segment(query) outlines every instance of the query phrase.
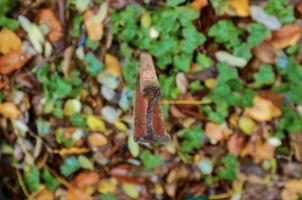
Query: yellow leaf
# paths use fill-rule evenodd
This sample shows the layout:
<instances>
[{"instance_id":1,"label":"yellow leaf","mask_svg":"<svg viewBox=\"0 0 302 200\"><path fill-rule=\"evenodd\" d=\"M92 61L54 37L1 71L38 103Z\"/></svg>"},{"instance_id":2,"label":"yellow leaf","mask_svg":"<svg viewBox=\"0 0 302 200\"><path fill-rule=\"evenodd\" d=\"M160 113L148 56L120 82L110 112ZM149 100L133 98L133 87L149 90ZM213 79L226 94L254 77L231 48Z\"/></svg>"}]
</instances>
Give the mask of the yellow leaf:
<instances>
[{"instance_id":1,"label":"yellow leaf","mask_svg":"<svg viewBox=\"0 0 302 200\"><path fill-rule=\"evenodd\" d=\"M6 103L1 103L0 106L0 114L4 116L6 118L12 119L13 120L18 118L21 114L21 113L18 108L14 103L8 102L4 102Z\"/></svg>"},{"instance_id":2,"label":"yellow leaf","mask_svg":"<svg viewBox=\"0 0 302 200\"><path fill-rule=\"evenodd\" d=\"M229 3L231 6L235 11L238 16L244 17L249 16L250 12L248 11L250 10L249 5L249 0L229 0Z\"/></svg>"},{"instance_id":3,"label":"yellow leaf","mask_svg":"<svg viewBox=\"0 0 302 200\"><path fill-rule=\"evenodd\" d=\"M21 47L21 41L19 37L13 32L6 28L3 28L0 32L0 52L4 54L14 51L19 51Z\"/></svg>"},{"instance_id":4,"label":"yellow leaf","mask_svg":"<svg viewBox=\"0 0 302 200\"><path fill-rule=\"evenodd\" d=\"M128 130L128 128L123 122L119 121L115 121L114 124L115 127L121 131L124 132Z\"/></svg>"},{"instance_id":5,"label":"yellow leaf","mask_svg":"<svg viewBox=\"0 0 302 200\"><path fill-rule=\"evenodd\" d=\"M281 110L270 101L266 99L256 96L253 100L253 107L251 108L246 108L244 112L244 115L252 118L256 120L257 121L269 121L276 117L279 117L281 114Z\"/></svg>"},{"instance_id":6,"label":"yellow leaf","mask_svg":"<svg viewBox=\"0 0 302 200\"><path fill-rule=\"evenodd\" d=\"M103 132L105 131L105 125L103 121L92 115L91 115L87 117L86 121L88 126L90 130L94 131Z\"/></svg>"},{"instance_id":7,"label":"yellow leaf","mask_svg":"<svg viewBox=\"0 0 302 200\"><path fill-rule=\"evenodd\" d=\"M101 39L103 35L103 25L99 20L98 21L96 16L91 10L87 10L84 15L84 21L86 28L87 33L90 40L91 39L93 41L97 41L101 40Z\"/></svg>"},{"instance_id":8,"label":"yellow leaf","mask_svg":"<svg viewBox=\"0 0 302 200\"><path fill-rule=\"evenodd\" d=\"M114 76L121 77L121 66L119 61L118 58L117 58L113 55L107 53L105 56L105 64L106 68L109 73L110 74Z\"/></svg>"},{"instance_id":9,"label":"yellow leaf","mask_svg":"<svg viewBox=\"0 0 302 200\"><path fill-rule=\"evenodd\" d=\"M73 147L71 148L55 149L51 152L54 154L58 154L62 156L66 155L75 154L81 154L86 153L90 151L88 148L79 148Z\"/></svg>"},{"instance_id":10,"label":"yellow leaf","mask_svg":"<svg viewBox=\"0 0 302 200\"><path fill-rule=\"evenodd\" d=\"M302 179L292 179L294 180L289 180L285 183L284 188L281 194L282 200L295 200L299 199L299 196L302 196Z\"/></svg>"},{"instance_id":11,"label":"yellow leaf","mask_svg":"<svg viewBox=\"0 0 302 200\"><path fill-rule=\"evenodd\" d=\"M101 180L101 181L98 186L98 192L103 193L115 193L117 188L117 180L113 178L109 179L107 179Z\"/></svg>"}]
</instances>

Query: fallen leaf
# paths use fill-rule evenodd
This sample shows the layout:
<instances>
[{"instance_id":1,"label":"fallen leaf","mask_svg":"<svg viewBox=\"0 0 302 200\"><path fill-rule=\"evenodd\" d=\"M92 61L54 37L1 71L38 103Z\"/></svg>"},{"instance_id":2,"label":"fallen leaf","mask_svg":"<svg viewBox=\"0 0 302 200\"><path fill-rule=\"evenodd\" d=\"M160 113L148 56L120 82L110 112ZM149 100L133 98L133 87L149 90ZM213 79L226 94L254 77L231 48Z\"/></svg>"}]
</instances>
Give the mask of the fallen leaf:
<instances>
[{"instance_id":1,"label":"fallen leaf","mask_svg":"<svg viewBox=\"0 0 302 200\"><path fill-rule=\"evenodd\" d=\"M55 42L59 40L63 37L63 33L61 25L59 21L51 9L41 9L38 13L37 17L39 25L40 24L46 24L49 29L48 38L51 42Z\"/></svg>"},{"instance_id":2,"label":"fallen leaf","mask_svg":"<svg viewBox=\"0 0 302 200\"><path fill-rule=\"evenodd\" d=\"M117 188L117 183L118 183L116 179L112 178L108 179L105 179L101 180L98 186L98 192L103 193L115 193Z\"/></svg>"},{"instance_id":3,"label":"fallen leaf","mask_svg":"<svg viewBox=\"0 0 302 200\"><path fill-rule=\"evenodd\" d=\"M230 130L224 127L214 123L210 122L208 122L205 127L205 132L207 136L211 141L213 143L215 143L223 140L228 137L231 133Z\"/></svg>"},{"instance_id":4,"label":"fallen leaf","mask_svg":"<svg viewBox=\"0 0 302 200\"><path fill-rule=\"evenodd\" d=\"M284 188L281 194L282 200L298 200L302 195L302 179L291 179L293 180L289 180L284 184Z\"/></svg>"},{"instance_id":5,"label":"fallen leaf","mask_svg":"<svg viewBox=\"0 0 302 200\"><path fill-rule=\"evenodd\" d=\"M6 54L13 51L19 51L21 47L21 40L16 33L13 32L6 28L3 28L0 32L0 51L2 54Z\"/></svg>"},{"instance_id":6,"label":"fallen leaf","mask_svg":"<svg viewBox=\"0 0 302 200\"><path fill-rule=\"evenodd\" d=\"M252 119L244 117L241 117L239 121L239 127L244 133L248 135L252 134L253 131L256 125L255 123Z\"/></svg>"},{"instance_id":7,"label":"fallen leaf","mask_svg":"<svg viewBox=\"0 0 302 200\"><path fill-rule=\"evenodd\" d=\"M84 15L84 21L86 28L87 33L90 40L91 39L93 41L97 41L101 40L101 39L103 35L103 24L97 20L96 15L91 10L87 10Z\"/></svg>"},{"instance_id":8,"label":"fallen leaf","mask_svg":"<svg viewBox=\"0 0 302 200\"><path fill-rule=\"evenodd\" d=\"M93 147L100 147L106 145L108 143L108 139L106 138L107 137L99 133L93 133L89 135L88 138L88 143Z\"/></svg>"},{"instance_id":9,"label":"fallen leaf","mask_svg":"<svg viewBox=\"0 0 302 200\"><path fill-rule=\"evenodd\" d=\"M244 115L248 117L250 117L257 121L269 121L276 117L282 116L281 115L281 110L270 101L266 99L256 96L253 100L253 107L251 108L246 108L244 112Z\"/></svg>"},{"instance_id":10,"label":"fallen leaf","mask_svg":"<svg viewBox=\"0 0 302 200\"><path fill-rule=\"evenodd\" d=\"M297 6L297 9L301 17L302 15L302 0L300 0L300 1Z\"/></svg>"},{"instance_id":11,"label":"fallen leaf","mask_svg":"<svg viewBox=\"0 0 302 200\"><path fill-rule=\"evenodd\" d=\"M243 17L249 16L250 13L249 0L230 0L228 1L231 6L235 11L238 16Z\"/></svg>"},{"instance_id":12,"label":"fallen leaf","mask_svg":"<svg viewBox=\"0 0 302 200\"><path fill-rule=\"evenodd\" d=\"M76 186L80 188L85 188L89 186L95 185L99 180L100 179L100 175L98 173L94 172L81 172L74 178L73 182L75 185Z\"/></svg>"},{"instance_id":13,"label":"fallen leaf","mask_svg":"<svg viewBox=\"0 0 302 200\"><path fill-rule=\"evenodd\" d=\"M254 48L253 51L253 52L258 59L264 63L268 64L272 64L276 63L277 56L277 52L269 42L264 42Z\"/></svg>"},{"instance_id":14,"label":"fallen leaf","mask_svg":"<svg viewBox=\"0 0 302 200\"><path fill-rule=\"evenodd\" d=\"M0 103L0 114L4 116L6 118L10 118L8 119L14 120L18 118L21 114L21 113L17 106L13 103L9 102L4 102L6 103Z\"/></svg>"},{"instance_id":15,"label":"fallen leaf","mask_svg":"<svg viewBox=\"0 0 302 200\"><path fill-rule=\"evenodd\" d=\"M44 189L38 192L38 193L34 195L33 199L36 200L52 200L56 199L54 197L54 193L47 190L48 189Z\"/></svg>"},{"instance_id":16,"label":"fallen leaf","mask_svg":"<svg viewBox=\"0 0 302 200\"><path fill-rule=\"evenodd\" d=\"M90 130L94 131L103 132L105 131L105 126L104 122L100 119L92 115L91 115L87 117L86 121L88 126Z\"/></svg>"},{"instance_id":17,"label":"fallen leaf","mask_svg":"<svg viewBox=\"0 0 302 200\"><path fill-rule=\"evenodd\" d=\"M25 63L29 60L31 56L25 53L17 52L11 52L4 55L4 56L0 58L0 73L6 75L10 74L15 71L19 69L24 66Z\"/></svg>"},{"instance_id":18,"label":"fallen leaf","mask_svg":"<svg viewBox=\"0 0 302 200\"><path fill-rule=\"evenodd\" d=\"M227 146L229 153L235 154L236 155L240 155L241 152L244 147L245 143L246 143L245 141L245 137L242 135L237 134L233 134L229 139L227 145Z\"/></svg>"},{"instance_id":19,"label":"fallen leaf","mask_svg":"<svg viewBox=\"0 0 302 200\"><path fill-rule=\"evenodd\" d=\"M181 93L186 93L188 85L188 82L186 77L184 73L181 72L177 74L176 77L176 84L179 89L180 89Z\"/></svg>"},{"instance_id":20,"label":"fallen leaf","mask_svg":"<svg viewBox=\"0 0 302 200\"><path fill-rule=\"evenodd\" d=\"M93 200L93 198L89 195L87 194L82 190L78 188L71 188L73 187L69 188L66 194L66 199L69 200Z\"/></svg>"},{"instance_id":21,"label":"fallen leaf","mask_svg":"<svg viewBox=\"0 0 302 200\"><path fill-rule=\"evenodd\" d=\"M198 10L199 11L200 11L205 7L208 5L208 0L194 0L191 4L190 6Z\"/></svg>"},{"instance_id":22,"label":"fallen leaf","mask_svg":"<svg viewBox=\"0 0 302 200\"><path fill-rule=\"evenodd\" d=\"M269 160L274 158L275 149L273 146L266 142L262 141L262 139L261 138L257 136L259 138L253 138L248 142L246 147L242 150L241 155L242 156L244 157L248 155L252 156L254 160L256 163L260 163L265 160Z\"/></svg>"},{"instance_id":23,"label":"fallen leaf","mask_svg":"<svg viewBox=\"0 0 302 200\"><path fill-rule=\"evenodd\" d=\"M277 30L272 32L272 37L271 42L274 48L279 49L283 49L297 43L301 35L301 29L299 25L295 24L288 24L281 27L281 28Z\"/></svg>"},{"instance_id":24,"label":"fallen leaf","mask_svg":"<svg viewBox=\"0 0 302 200\"><path fill-rule=\"evenodd\" d=\"M135 185L131 184L123 184L122 187L123 191L130 197L135 199L139 197L139 187Z\"/></svg>"},{"instance_id":25,"label":"fallen leaf","mask_svg":"<svg viewBox=\"0 0 302 200\"><path fill-rule=\"evenodd\" d=\"M121 72L121 65L118 59L118 58L111 54L106 53L105 56L105 63L106 69L108 73L114 76L121 77L122 73Z\"/></svg>"}]
</instances>

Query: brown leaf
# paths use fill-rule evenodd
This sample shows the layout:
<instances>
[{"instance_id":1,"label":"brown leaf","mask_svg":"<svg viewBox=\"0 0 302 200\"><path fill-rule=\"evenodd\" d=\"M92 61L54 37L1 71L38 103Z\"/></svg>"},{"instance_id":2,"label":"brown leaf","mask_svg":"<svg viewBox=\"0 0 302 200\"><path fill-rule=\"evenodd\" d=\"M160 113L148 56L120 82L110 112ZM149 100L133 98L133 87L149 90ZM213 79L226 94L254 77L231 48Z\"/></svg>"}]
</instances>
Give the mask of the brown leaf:
<instances>
[{"instance_id":1,"label":"brown leaf","mask_svg":"<svg viewBox=\"0 0 302 200\"><path fill-rule=\"evenodd\" d=\"M47 25L49 29L48 38L51 42L55 42L60 40L63 36L63 33L61 25L57 18L51 9L41 9L38 13L37 19L39 24L45 24Z\"/></svg>"},{"instance_id":2,"label":"brown leaf","mask_svg":"<svg viewBox=\"0 0 302 200\"><path fill-rule=\"evenodd\" d=\"M11 52L7 54L0 58L0 73L6 75L10 74L15 71L19 69L24 66L25 63L29 60L31 56L29 54L18 52Z\"/></svg>"},{"instance_id":3,"label":"brown leaf","mask_svg":"<svg viewBox=\"0 0 302 200\"><path fill-rule=\"evenodd\" d=\"M194 0L191 4L190 6L198 10L199 11L200 11L205 7L208 5L208 0Z\"/></svg>"},{"instance_id":4,"label":"brown leaf","mask_svg":"<svg viewBox=\"0 0 302 200\"><path fill-rule=\"evenodd\" d=\"M205 132L209 139L213 142L217 142L221 141L226 138L231 134L231 131L228 129L217 124L210 122L206 123Z\"/></svg>"},{"instance_id":5,"label":"brown leaf","mask_svg":"<svg viewBox=\"0 0 302 200\"><path fill-rule=\"evenodd\" d=\"M245 137L242 135L237 134L233 134L229 139L227 145L227 146L229 153L235 154L236 155L240 155L241 152L244 147L245 143L246 143L245 141Z\"/></svg>"},{"instance_id":6,"label":"brown leaf","mask_svg":"<svg viewBox=\"0 0 302 200\"><path fill-rule=\"evenodd\" d=\"M296 200L300 197L298 196L302 196L302 179L293 179L288 181L287 181L284 186L284 188L281 194L282 200Z\"/></svg>"},{"instance_id":7,"label":"brown leaf","mask_svg":"<svg viewBox=\"0 0 302 200\"><path fill-rule=\"evenodd\" d=\"M64 56L63 61L61 65L62 71L64 75L64 76L66 79L70 79L71 75L70 72L71 74L71 62L72 56L74 52L74 46L69 46L71 47L66 48L64 52Z\"/></svg>"},{"instance_id":8,"label":"brown leaf","mask_svg":"<svg viewBox=\"0 0 302 200\"><path fill-rule=\"evenodd\" d=\"M14 51L19 51L21 47L21 40L18 36L18 35L6 28L3 28L0 32L0 52L4 54Z\"/></svg>"},{"instance_id":9,"label":"brown leaf","mask_svg":"<svg viewBox=\"0 0 302 200\"><path fill-rule=\"evenodd\" d=\"M100 175L98 173L94 172L82 172L80 173L75 177L73 181L75 185L76 186L80 188L84 188L90 186L95 185L98 181L100 179Z\"/></svg>"},{"instance_id":10,"label":"brown leaf","mask_svg":"<svg viewBox=\"0 0 302 200\"><path fill-rule=\"evenodd\" d=\"M17 119L21 114L21 113L17 106L13 103L9 102L4 102L6 103L0 103L0 114L4 116L6 118L8 118L12 120Z\"/></svg>"},{"instance_id":11,"label":"brown leaf","mask_svg":"<svg viewBox=\"0 0 302 200\"><path fill-rule=\"evenodd\" d=\"M97 21L96 16L91 10L87 10L84 15L84 21L86 28L87 33L90 40L97 41L101 40L101 39L103 35L103 25L102 23Z\"/></svg>"},{"instance_id":12,"label":"brown leaf","mask_svg":"<svg viewBox=\"0 0 302 200\"><path fill-rule=\"evenodd\" d=\"M88 138L88 143L93 147L100 147L106 145L108 143L108 139L106 138L107 137L99 133L93 133L89 135Z\"/></svg>"},{"instance_id":13,"label":"brown leaf","mask_svg":"<svg viewBox=\"0 0 302 200\"><path fill-rule=\"evenodd\" d=\"M45 190L40 191L36 194L35 195L33 198L35 200L54 200L54 196L53 192L51 192L46 189L43 189Z\"/></svg>"},{"instance_id":14,"label":"brown leaf","mask_svg":"<svg viewBox=\"0 0 302 200\"><path fill-rule=\"evenodd\" d=\"M78 188L69 188L66 194L66 199L69 200L93 200L93 198L89 195L87 194L82 190Z\"/></svg>"},{"instance_id":15,"label":"brown leaf","mask_svg":"<svg viewBox=\"0 0 302 200\"><path fill-rule=\"evenodd\" d=\"M281 110L270 101L266 99L259 97L261 96L255 96L253 100L253 107L251 108L246 108L244 112L244 115L248 117L250 117L256 120L257 121L269 121L276 117L282 116L281 115Z\"/></svg>"},{"instance_id":16,"label":"brown leaf","mask_svg":"<svg viewBox=\"0 0 302 200\"><path fill-rule=\"evenodd\" d=\"M253 51L254 55L261 61L264 63L270 64L274 64L276 61L277 56L277 52L270 43L266 42L264 42L254 48Z\"/></svg>"},{"instance_id":17,"label":"brown leaf","mask_svg":"<svg viewBox=\"0 0 302 200\"><path fill-rule=\"evenodd\" d=\"M299 25L295 24L288 24L281 27L281 28L277 30L272 32L272 37L271 42L274 48L278 49L282 49L290 46L294 44L299 40L301 33L301 29Z\"/></svg>"},{"instance_id":18,"label":"brown leaf","mask_svg":"<svg viewBox=\"0 0 302 200\"><path fill-rule=\"evenodd\" d=\"M300 1L297 6L297 9L301 17L302 15L302 0L300 0Z\"/></svg>"}]
</instances>

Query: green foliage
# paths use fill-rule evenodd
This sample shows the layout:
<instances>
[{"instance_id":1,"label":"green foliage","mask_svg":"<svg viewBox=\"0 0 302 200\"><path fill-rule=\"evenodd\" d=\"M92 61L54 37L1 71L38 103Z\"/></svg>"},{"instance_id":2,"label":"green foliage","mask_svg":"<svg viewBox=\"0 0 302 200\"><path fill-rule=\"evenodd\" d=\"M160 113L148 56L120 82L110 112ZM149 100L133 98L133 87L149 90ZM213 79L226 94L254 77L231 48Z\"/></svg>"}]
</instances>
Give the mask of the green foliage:
<instances>
[{"instance_id":1,"label":"green foliage","mask_svg":"<svg viewBox=\"0 0 302 200\"><path fill-rule=\"evenodd\" d=\"M5 96L3 92L0 92L0 104L5 98Z\"/></svg>"},{"instance_id":2,"label":"green foliage","mask_svg":"<svg viewBox=\"0 0 302 200\"><path fill-rule=\"evenodd\" d=\"M61 174L65 176L66 177L72 174L78 170L79 168L80 170L80 165L78 161L74 156L70 156L70 157L65 158L64 163L60 166L60 170Z\"/></svg>"},{"instance_id":3,"label":"green foliage","mask_svg":"<svg viewBox=\"0 0 302 200\"><path fill-rule=\"evenodd\" d=\"M86 72L90 75L95 76L102 70L104 69L104 67L102 63L93 55L95 54L89 53L85 55Z\"/></svg>"},{"instance_id":4,"label":"green foliage","mask_svg":"<svg viewBox=\"0 0 302 200\"><path fill-rule=\"evenodd\" d=\"M299 113L290 108L290 107L287 106L282 109L282 115L277 126L277 131L282 133L285 131L287 131L289 133L298 133L302 131L302 115Z\"/></svg>"},{"instance_id":5,"label":"green foliage","mask_svg":"<svg viewBox=\"0 0 302 200\"><path fill-rule=\"evenodd\" d=\"M240 40L239 36L244 32L242 30L236 27L234 23L230 20L220 20L220 21L210 27L208 34L209 36L214 38L216 43L223 44L227 49L238 46L240 44Z\"/></svg>"},{"instance_id":6,"label":"green foliage","mask_svg":"<svg viewBox=\"0 0 302 200\"><path fill-rule=\"evenodd\" d=\"M176 6L186 1L184 0L166 0L168 6Z\"/></svg>"},{"instance_id":7,"label":"green foliage","mask_svg":"<svg viewBox=\"0 0 302 200\"><path fill-rule=\"evenodd\" d=\"M199 149L201 146L202 142L201 138L203 133L200 127L194 127L185 129L181 132L181 136L183 139L181 143L181 150L186 153L193 153L191 152L195 149Z\"/></svg>"},{"instance_id":8,"label":"green foliage","mask_svg":"<svg viewBox=\"0 0 302 200\"><path fill-rule=\"evenodd\" d=\"M247 30L249 33L249 37L248 35L247 42L250 47L258 46L257 45L259 44L270 35L270 33L268 29L264 26L262 24L256 23L252 23L247 26Z\"/></svg>"},{"instance_id":9,"label":"green foliage","mask_svg":"<svg viewBox=\"0 0 302 200\"><path fill-rule=\"evenodd\" d=\"M17 20L9 18L5 16L1 16L0 14L0 27L2 27L2 26L7 28L11 30L11 31L15 31L19 26L19 22Z\"/></svg>"},{"instance_id":10,"label":"green foliage","mask_svg":"<svg viewBox=\"0 0 302 200\"><path fill-rule=\"evenodd\" d=\"M223 180L226 180L231 181L236 180L237 176L237 174L239 171L239 164L236 156L232 154L228 154L222 158L222 162L224 166L224 167L220 169L218 173L218 177Z\"/></svg>"},{"instance_id":11,"label":"green foliage","mask_svg":"<svg viewBox=\"0 0 302 200\"><path fill-rule=\"evenodd\" d=\"M255 83L254 83L256 87L260 87L266 85L270 85L274 83L275 81L275 75L273 69L271 65L264 64L262 65L261 65L258 72L253 75L254 79L255 79Z\"/></svg>"},{"instance_id":12,"label":"green foliage","mask_svg":"<svg viewBox=\"0 0 302 200\"><path fill-rule=\"evenodd\" d=\"M293 6L290 6L289 4L289 0L269 0L264 9L268 14L273 15L278 17L281 23L285 24L287 23L291 23L295 21L294 10Z\"/></svg>"},{"instance_id":13,"label":"green foliage","mask_svg":"<svg viewBox=\"0 0 302 200\"><path fill-rule=\"evenodd\" d=\"M48 172L49 171L45 169L42 174L41 176L43 180L44 181L46 186L48 190L53 191L55 191L58 187L60 185L59 183L54 176L53 176Z\"/></svg>"},{"instance_id":14,"label":"green foliage","mask_svg":"<svg viewBox=\"0 0 302 200\"><path fill-rule=\"evenodd\" d=\"M81 114L82 113L76 113L72 115L69 119L70 123L74 126L80 128L88 128L88 126L85 119Z\"/></svg>"},{"instance_id":15,"label":"green foliage","mask_svg":"<svg viewBox=\"0 0 302 200\"><path fill-rule=\"evenodd\" d=\"M204 54L198 53L196 57L197 69L194 69L194 71L200 71L210 68L214 63L212 59Z\"/></svg>"},{"instance_id":16,"label":"green foliage","mask_svg":"<svg viewBox=\"0 0 302 200\"><path fill-rule=\"evenodd\" d=\"M168 76L162 74L162 75L159 76L159 82L161 89L163 97L170 99L175 99L179 93L180 92L176 85L175 78L175 76L171 74Z\"/></svg>"},{"instance_id":17,"label":"green foliage","mask_svg":"<svg viewBox=\"0 0 302 200\"><path fill-rule=\"evenodd\" d=\"M17 3L17 0L0 0L0 16L6 15L9 12L16 7Z\"/></svg>"},{"instance_id":18,"label":"green foliage","mask_svg":"<svg viewBox=\"0 0 302 200\"><path fill-rule=\"evenodd\" d=\"M157 155L153 155L149 150L145 150L141 152L139 158L140 156L141 161L142 161L145 168L145 169L150 170L154 169L154 168L159 166L160 165L162 160L161 156Z\"/></svg>"},{"instance_id":19,"label":"green foliage","mask_svg":"<svg viewBox=\"0 0 302 200\"><path fill-rule=\"evenodd\" d=\"M42 118L38 118L36 122L37 127L39 135L44 136L48 134L50 129L49 128L50 124L49 126L49 122L48 122Z\"/></svg>"},{"instance_id":20,"label":"green foliage","mask_svg":"<svg viewBox=\"0 0 302 200\"><path fill-rule=\"evenodd\" d=\"M118 200L118 199L114 194L108 193L104 193L106 194L100 194L99 198L97 199L102 200Z\"/></svg>"},{"instance_id":21,"label":"green foliage","mask_svg":"<svg viewBox=\"0 0 302 200\"><path fill-rule=\"evenodd\" d=\"M71 24L71 28L69 32L69 35L72 37L80 37L81 33L81 26L83 22L83 17L81 16L77 16L75 17L74 17Z\"/></svg>"},{"instance_id":22,"label":"green foliage","mask_svg":"<svg viewBox=\"0 0 302 200\"><path fill-rule=\"evenodd\" d=\"M35 167L37 166L31 166L28 172L26 173L25 178L25 182L28 188L31 192L35 192L38 191L40 183L40 174L39 170Z\"/></svg>"}]
</instances>

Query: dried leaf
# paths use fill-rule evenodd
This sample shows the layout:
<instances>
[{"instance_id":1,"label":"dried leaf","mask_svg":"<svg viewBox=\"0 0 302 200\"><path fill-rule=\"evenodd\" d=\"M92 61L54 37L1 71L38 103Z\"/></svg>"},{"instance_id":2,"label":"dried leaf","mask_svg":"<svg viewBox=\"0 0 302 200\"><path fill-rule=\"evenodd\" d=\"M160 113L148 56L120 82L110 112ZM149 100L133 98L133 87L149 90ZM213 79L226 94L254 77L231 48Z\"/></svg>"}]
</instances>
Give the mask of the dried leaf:
<instances>
[{"instance_id":1,"label":"dried leaf","mask_svg":"<svg viewBox=\"0 0 302 200\"><path fill-rule=\"evenodd\" d=\"M275 49L282 49L290 46L297 43L301 35L301 29L299 25L295 24L288 24L281 27L281 28L277 30L272 32L272 37L271 42Z\"/></svg>"},{"instance_id":2,"label":"dried leaf","mask_svg":"<svg viewBox=\"0 0 302 200\"><path fill-rule=\"evenodd\" d=\"M230 154L231 153L236 155L240 155L241 152L244 147L245 143L245 139L243 135L235 134L233 134L228 141L227 147Z\"/></svg>"},{"instance_id":3,"label":"dried leaf","mask_svg":"<svg viewBox=\"0 0 302 200\"><path fill-rule=\"evenodd\" d=\"M63 34L61 25L59 21L51 9L42 9L38 12L38 16L37 16L39 25L40 24L46 24L49 29L48 38L51 42L55 42L59 40L63 37Z\"/></svg>"},{"instance_id":4,"label":"dried leaf","mask_svg":"<svg viewBox=\"0 0 302 200\"><path fill-rule=\"evenodd\" d=\"M105 179L101 180L98 186L98 192L103 193L115 193L117 188L117 180L113 178L109 179Z\"/></svg>"},{"instance_id":5,"label":"dried leaf","mask_svg":"<svg viewBox=\"0 0 302 200\"><path fill-rule=\"evenodd\" d=\"M139 197L139 187L135 185L129 184L123 184L122 187L123 191L130 197L135 199Z\"/></svg>"},{"instance_id":6,"label":"dried leaf","mask_svg":"<svg viewBox=\"0 0 302 200\"><path fill-rule=\"evenodd\" d=\"M90 130L94 131L103 132L105 131L105 123L100 119L92 115L91 115L87 117L86 121L88 126Z\"/></svg>"},{"instance_id":7,"label":"dried leaf","mask_svg":"<svg viewBox=\"0 0 302 200\"><path fill-rule=\"evenodd\" d=\"M83 190L76 188L69 188L66 195L66 199L69 200L93 200L93 199L90 195L86 194Z\"/></svg>"},{"instance_id":8,"label":"dried leaf","mask_svg":"<svg viewBox=\"0 0 302 200\"><path fill-rule=\"evenodd\" d=\"M75 177L73 181L75 185L76 186L80 188L85 188L89 186L95 185L99 180L100 179L100 175L98 173L94 172L81 172Z\"/></svg>"},{"instance_id":9,"label":"dried leaf","mask_svg":"<svg viewBox=\"0 0 302 200\"><path fill-rule=\"evenodd\" d=\"M241 17L245 17L249 16L250 13L249 0L230 0L228 1L231 6L235 11L237 15Z\"/></svg>"},{"instance_id":10,"label":"dried leaf","mask_svg":"<svg viewBox=\"0 0 302 200\"><path fill-rule=\"evenodd\" d=\"M92 133L94 134L90 134L88 137L88 143L93 147L100 147L106 145L108 143L108 139L106 138L107 137L99 133Z\"/></svg>"},{"instance_id":11,"label":"dried leaf","mask_svg":"<svg viewBox=\"0 0 302 200\"><path fill-rule=\"evenodd\" d=\"M300 199L298 198L302 196L302 179L291 179L293 180L289 180L285 183L284 188L281 194L282 200L295 200Z\"/></svg>"},{"instance_id":12,"label":"dried leaf","mask_svg":"<svg viewBox=\"0 0 302 200\"><path fill-rule=\"evenodd\" d=\"M190 6L198 10L199 11L200 11L205 7L208 5L208 0L194 0L191 4Z\"/></svg>"},{"instance_id":13,"label":"dried leaf","mask_svg":"<svg viewBox=\"0 0 302 200\"><path fill-rule=\"evenodd\" d=\"M206 123L205 132L208 137L211 141L211 142L215 143L221 141L229 136L231 132L230 131L229 129L225 128L224 127L214 123L210 122Z\"/></svg>"},{"instance_id":14,"label":"dried leaf","mask_svg":"<svg viewBox=\"0 0 302 200\"><path fill-rule=\"evenodd\" d=\"M281 110L270 101L266 99L256 96L253 100L253 107L251 108L246 108L244 112L244 115L252 118L257 121L269 121L276 117L282 116L281 115Z\"/></svg>"},{"instance_id":15,"label":"dried leaf","mask_svg":"<svg viewBox=\"0 0 302 200\"><path fill-rule=\"evenodd\" d=\"M263 43L257 46L253 49L253 52L258 59L264 63L271 64L272 64L276 63L277 55L277 51L272 47L270 43L266 42L263 42Z\"/></svg>"},{"instance_id":16,"label":"dried leaf","mask_svg":"<svg viewBox=\"0 0 302 200\"><path fill-rule=\"evenodd\" d=\"M17 106L13 103L9 102L4 102L6 103L0 103L0 113L3 117L8 118L12 120L17 119L21 114L21 113Z\"/></svg>"},{"instance_id":17,"label":"dried leaf","mask_svg":"<svg viewBox=\"0 0 302 200\"><path fill-rule=\"evenodd\" d=\"M106 55L105 53L105 65L108 73L114 76L121 77L121 65L118 59L118 58L111 54L107 53Z\"/></svg>"},{"instance_id":18,"label":"dried leaf","mask_svg":"<svg viewBox=\"0 0 302 200\"><path fill-rule=\"evenodd\" d=\"M25 53L17 52L11 52L7 54L0 58L0 73L6 75L10 74L15 71L19 69L24 66L25 63L29 60L31 56Z\"/></svg>"},{"instance_id":19,"label":"dried leaf","mask_svg":"<svg viewBox=\"0 0 302 200\"><path fill-rule=\"evenodd\" d=\"M55 199L54 196L53 192L48 191L47 189L44 189L40 191L36 194L35 195L33 198L33 200L53 200Z\"/></svg>"},{"instance_id":20,"label":"dried leaf","mask_svg":"<svg viewBox=\"0 0 302 200\"><path fill-rule=\"evenodd\" d=\"M21 47L21 40L16 33L13 32L6 28L3 28L0 32L0 52L4 54L6 54L13 51L19 51Z\"/></svg>"},{"instance_id":21,"label":"dried leaf","mask_svg":"<svg viewBox=\"0 0 302 200\"><path fill-rule=\"evenodd\" d=\"M86 28L87 33L90 40L95 41L100 41L103 35L103 24L99 21L97 19L95 14L91 10L87 10L84 15L84 21Z\"/></svg>"}]
</instances>

